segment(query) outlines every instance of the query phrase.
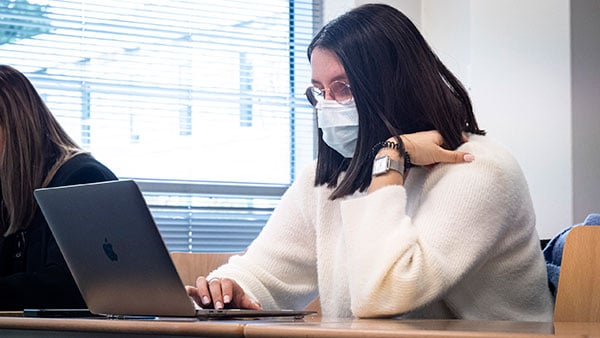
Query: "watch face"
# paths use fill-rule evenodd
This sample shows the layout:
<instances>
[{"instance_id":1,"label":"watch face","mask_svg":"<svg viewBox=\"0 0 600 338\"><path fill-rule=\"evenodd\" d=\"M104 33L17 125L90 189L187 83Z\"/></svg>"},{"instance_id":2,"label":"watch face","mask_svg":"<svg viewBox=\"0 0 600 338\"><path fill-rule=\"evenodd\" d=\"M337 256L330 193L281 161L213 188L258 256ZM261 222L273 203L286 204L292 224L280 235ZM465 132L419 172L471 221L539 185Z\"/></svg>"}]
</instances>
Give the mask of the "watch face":
<instances>
[{"instance_id":1,"label":"watch face","mask_svg":"<svg viewBox=\"0 0 600 338\"><path fill-rule=\"evenodd\" d=\"M383 173L387 172L388 168L388 158L389 157L385 156L384 157L380 157L375 159L373 166L372 174L375 175L383 174Z\"/></svg>"}]
</instances>

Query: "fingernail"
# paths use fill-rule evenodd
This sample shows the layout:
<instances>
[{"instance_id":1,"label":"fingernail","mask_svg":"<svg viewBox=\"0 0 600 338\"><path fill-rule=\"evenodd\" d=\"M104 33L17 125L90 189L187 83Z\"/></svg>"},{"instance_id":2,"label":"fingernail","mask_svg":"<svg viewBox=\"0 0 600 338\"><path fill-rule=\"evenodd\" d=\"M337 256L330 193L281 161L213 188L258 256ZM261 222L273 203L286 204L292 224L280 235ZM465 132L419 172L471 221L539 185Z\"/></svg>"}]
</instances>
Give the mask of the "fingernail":
<instances>
[{"instance_id":1,"label":"fingernail","mask_svg":"<svg viewBox=\"0 0 600 338\"><path fill-rule=\"evenodd\" d=\"M471 162L476 158L471 154L465 154L463 158L465 162Z\"/></svg>"},{"instance_id":2,"label":"fingernail","mask_svg":"<svg viewBox=\"0 0 600 338\"><path fill-rule=\"evenodd\" d=\"M207 304L211 301L210 300L207 296L203 296L202 299L202 303L206 305Z\"/></svg>"},{"instance_id":3,"label":"fingernail","mask_svg":"<svg viewBox=\"0 0 600 338\"><path fill-rule=\"evenodd\" d=\"M219 301L218 300L215 304L215 309L221 309L223 308L223 304Z\"/></svg>"},{"instance_id":4,"label":"fingernail","mask_svg":"<svg viewBox=\"0 0 600 338\"><path fill-rule=\"evenodd\" d=\"M223 300L224 303L227 304L230 302L230 296L228 295L224 295Z\"/></svg>"}]
</instances>

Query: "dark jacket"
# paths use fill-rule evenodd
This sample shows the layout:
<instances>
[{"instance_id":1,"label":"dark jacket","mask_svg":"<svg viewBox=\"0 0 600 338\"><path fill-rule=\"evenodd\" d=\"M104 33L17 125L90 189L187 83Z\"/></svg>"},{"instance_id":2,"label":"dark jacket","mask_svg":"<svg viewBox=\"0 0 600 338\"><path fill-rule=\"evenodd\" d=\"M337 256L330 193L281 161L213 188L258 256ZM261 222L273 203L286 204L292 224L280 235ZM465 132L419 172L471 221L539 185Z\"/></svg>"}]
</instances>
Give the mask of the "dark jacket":
<instances>
[{"instance_id":1,"label":"dark jacket","mask_svg":"<svg viewBox=\"0 0 600 338\"><path fill-rule=\"evenodd\" d=\"M85 304L43 215L38 206L32 223L27 229L5 237L0 236L0 310L21 310L25 308L86 308ZM67 161L57 172L48 186L52 187L112 180L118 179L110 170L88 154L80 154Z\"/></svg>"}]
</instances>

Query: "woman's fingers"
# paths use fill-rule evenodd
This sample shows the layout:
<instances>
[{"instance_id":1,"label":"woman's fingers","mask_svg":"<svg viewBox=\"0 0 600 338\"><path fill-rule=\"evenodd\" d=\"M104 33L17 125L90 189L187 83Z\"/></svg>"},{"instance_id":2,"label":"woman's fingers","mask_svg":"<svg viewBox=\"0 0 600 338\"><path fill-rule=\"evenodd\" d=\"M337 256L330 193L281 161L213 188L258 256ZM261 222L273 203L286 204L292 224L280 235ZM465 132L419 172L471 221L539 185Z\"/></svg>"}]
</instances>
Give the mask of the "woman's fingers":
<instances>
[{"instance_id":1,"label":"woman's fingers","mask_svg":"<svg viewBox=\"0 0 600 338\"><path fill-rule=\"evenodd\" d=\"M203 307L209 307L212 305L216 309L222 309L226 307L261 310L262 308L260 304L248 296L235 280L227 278L212 278L208 281L204 276L197 277L196 286L185 286L186 290L193 300Z\"/></svg>"},{"instance_id":2,"label":"woman's fingers","mask_svg":"<svg viewBox=\"0 0 600 338\"><path fill-rule=\"evenodd\" d=\"M221 280L220 278L221 286L221 293L223 298L223 302L224 306L231 304L234 292L233 284L237 284L233 280L226 278L222 278Z\"/></svg>"},{"instance_id":3,"label":"woman's fingers","mask_svg":"<svg viewBox=\"0 0 600 338\"><path fill-rule=\"evenodd\" d=\"M410 134L405 134L400 136L404 144L406 150L410 157L411 162L416 165L425 166L440 163L455 163L470 162L474 160L474 156L467 152L447 150L443 146L444 141L441 135L438 131L427 131ZM463 133L464 140L467 141L466 137Z\"/></svg>"},{"instance_id":4,"label":"woman's fingers","mask_svg":"<svg viewBox=\"0 0 600 338\"><path fill-rule=\"evenodd\" d=\"M201 297L200 297L198 292L198 288L197 288L193 286L186 285L185 288L185 289L187 293L193 300L195 302L198 304L201 304Z\"/></svg>"},{"instance_id":5,"label":"woman's fingers","mask_svg":"<svg viewBox=\"0 0 600 338\"><path fill-rule=\"evenodd\" d=\"M213 305L215 309L223 309L224 307L223 295L222 290L221 279L217 278L213 278L207 281L210 295Z\"/></svg>"},{"instance_id":6,"label":"woman's fingers","mask_svg":"<svg viewBox=\"0 0 600 338\"><path fill-rule=\"evenodd\" d=\"M260 303L254 300L248 296L238 284L234 282L233 287L233 291L234 291L233 295L234 303L240 308L245 309L262 310L262 307Z\"/></svg>"},{"instance_id":7,"label":"woman's fingers","mask_svg":"<svg viewBox=\"0 0 600 338\"><path fill-rule=\"evenodd\" d=\"M206 307L210 305L212 301L211 300L211 296L209 290L207 281L204 276L199 276L196 281L196 286L185 286L186 291L191 298L198 304L201 306Z\"/></svg>"},{"instance_id":8,"label":"woman's fingers","mask_svg":"<svg viewBox=\"0 0 600 338\"><path fill-rule=\"evenodd\" d=\"M474 160L474 156L470 153L459 151L452 151L440 148L440 154L437 159L437 163L443 162L444 163L456 163L471 162Z\"/></svg>"},{"instance_id":9,"label":"woman's fingers","mask_svg":"<svg viewBox=\"0 0 600 338\"><path fill-rule=\"evenodd\" d=\"M235 308L261 310L261 305L257 302L250 298L239 285L234 280L226 278L221 278L221 288L223 297L223 301L226 306L230 305Z\"/></svg>"}]
</instances>

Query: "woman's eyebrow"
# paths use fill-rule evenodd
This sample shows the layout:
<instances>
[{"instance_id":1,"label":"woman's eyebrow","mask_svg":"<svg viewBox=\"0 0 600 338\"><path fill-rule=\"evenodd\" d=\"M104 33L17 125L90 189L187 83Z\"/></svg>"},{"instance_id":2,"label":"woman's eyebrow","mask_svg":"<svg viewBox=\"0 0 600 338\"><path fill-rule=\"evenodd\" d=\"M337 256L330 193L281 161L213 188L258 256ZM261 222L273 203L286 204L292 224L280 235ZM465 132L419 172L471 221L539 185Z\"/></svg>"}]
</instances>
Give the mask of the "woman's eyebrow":
<instances>
[{"instance_id":1,"label":"woman's eyebrow","mask_svg":"<svg viewBox=\"0 0 600 338\"><path fill-rule=\"evenodd\" d=\"M348 80L346 74L342 74L337 76L336 76L331 79L331 82L344 80L342 81L344 82L348 82ZM311 79L311 83L314 85L322 85L322 83L321 82L314 79Z\"/></svg>"},{"instance_id":2,"label":"woman's eyebrow","mask_svg":"<svg viewBox=\"0 0 600 338\"><path fill-rule=\"evenodd\" d=\"M333 78L331 82L345 80L347 82L348 78L347 80L347 76L346 74L343 74L339 75Z\"/></svg>"}]
</instances>

